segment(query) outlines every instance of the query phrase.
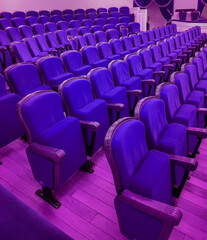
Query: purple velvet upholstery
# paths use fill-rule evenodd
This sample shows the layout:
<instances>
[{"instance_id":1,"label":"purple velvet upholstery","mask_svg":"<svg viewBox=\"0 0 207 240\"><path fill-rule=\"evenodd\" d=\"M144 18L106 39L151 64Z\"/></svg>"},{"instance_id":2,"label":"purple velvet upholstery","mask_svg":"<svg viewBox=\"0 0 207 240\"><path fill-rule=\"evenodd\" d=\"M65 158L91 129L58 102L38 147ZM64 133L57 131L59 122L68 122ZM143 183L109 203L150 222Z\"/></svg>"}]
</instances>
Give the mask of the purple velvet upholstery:
<instances>
[{"instance_id":1,"label":"purple velvet upholstery","mask_svg":"<svg viewBox=\"0 0 207 240\"><path fill-rule=\"evenodd\" d=\"M110 29L106 31L106 33L108 41L112 39L119 39L119 32L116 30L114 29Z\"/></svg>"},{"instance_id":2,"label":"purple velvet upholstery","mask_svg":"<svg viewBox=\"0 0 207 240\"><path fill-rule=\"evenodd\" d=\"M92 46L96 46L96 40L94 34L90 33L85 33L84 36L86 39L88 45Z\"/></svg>"},{"instance_id":3,"label":"purple velvet upholstery","mask_svg":"<svg viewBox=\"0 0 207 240\"><path fill-rule=\"evenodd\" d=\"M122 37L121 40L125 51L136 52L141 48L139 47L134 47L133 44L132 39L130 37L124 36L126 37Z\"/></svg>"},{"instance_id":4,"label":"purple velvet upholstery","mask_svg":"<svg viewBox=\"0 0 207 240\"><path fill-rule=\"evenodd\" d=\"M32 25L32 30L33 28L34 35L43 35L45 33L45 29L43 24L36 23Z\"/></svg>"},{"instance_id":5,"label":"purple velvet upholstery","mask_svg":"<svg viewBox=\"0 0 207 240\"><path fill-rule=\"evenodd\" d=\"M32 28L29 26L23 25L19 27L20 33L22 34L23 38L32 38L33 36Z\"/></svg>"},{"instance_id":6,"label":"purple velvet upholstery","mask_svg":"<svg viewBox=\"0 0 207 240\"><path fill-rule=\"evenodd\" d=\"M113 39L109 41L110 45L112 46L112 50L114 54L122 56L120 57L122 58L126 57L125 56L131 52L132 51L125 51L123 48L122 42L118 39Z\"/></svg>"},{"instance_id":7,"label":"purple velvet upholstery","mask_svg":"<svg viewBox=\"0 0 207 240\"><path fill-rule=\"evenodd\" d=\"M97 44L97 46L99 53L101 59L107 59L109 62L116 59L120 59L121 58L120 55L113 54L112 51L111 45L109 43L101 42Z\"/></svg>"}]
</instances>

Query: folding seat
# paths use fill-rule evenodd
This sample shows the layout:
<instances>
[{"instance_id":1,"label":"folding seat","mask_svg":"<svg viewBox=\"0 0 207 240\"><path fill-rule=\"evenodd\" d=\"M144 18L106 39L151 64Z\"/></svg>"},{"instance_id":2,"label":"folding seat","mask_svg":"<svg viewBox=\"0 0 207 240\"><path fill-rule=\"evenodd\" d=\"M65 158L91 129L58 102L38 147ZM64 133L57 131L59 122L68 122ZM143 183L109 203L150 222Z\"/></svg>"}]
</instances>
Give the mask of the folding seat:
<instances>
[{"instance_id":1,"label":"folding seat","mask_svg":"<svg viewBox=\"0 0 207 240\"><path fill-rule=\"evenodd\" d=\"M118 12L120 10L116 7L110 7L108 10L109 13L116 12Z\"/></svg>"},{"instance_id":2,"label":"folding seat","mask_svg":"<svg viewBox=\"0 0 207 240\"><path fill-rule=\"evenodd\" d=\"M16 18L12 18L11 21L14 27L18 28L18 27L22 25L26 25L24 18L18 17L14 17Z\"/></svg>"},{"instance_id":3,"label":"folding seat","mask_svg":"<svg viewBox=\"0 0 207 240\"><path fill-rule=\"evenodd\" d=\"M173 41L174 39L176 49L181 49L183 54L186 54L188 57L189 58L191 54L191 53L192 52L187 50L187 46L186 45L182 46L181 47L180 38L178 36L174 36L176 37L173 37Z\"/></svg>"},{"instance_id":4,"label":"folding seat","mask_svg":"<svg viewBox=\"0 0 207 240\"><path fill-rule=\"evenodd\" d=\"M23 39L18 29L19 28L12 27L8 27L6 30L6 32L11 42L18 41L22 41Z\"/></svg>"},{"instance_id":5,"label":"folding seat","mask_svg":"<svg viewBox=\"0 0 207 240\"><path fill-rule=\"evenodd\" d=\"M197 129L191 127L189 128L179 123L175 123L175 122L168 124L166 117L165 104L163 100L152 97L148 97L141 100L137 105L135 111L135 118L142 121L145 125L146 133L147 144L149 149L154 149L170 154L182 156L187 157L187 135L195 133ZM182 186L185 182L187 175L188 170L196 170L197 164L194 160L194 167L192 167L191 159L185 158L186 159L182 162L186 164L175 165L172 161L171 173L172 177L171 177L175 195L179 196L178 195L182 189Z\"/></svg>"},{"instance_id":6,"label":"folding seat","mask_svg":"<svg viewBox=\"0 0 207 240\"><path fill-rule=\"evenodd\" d=\"M67 34L64 30L58 30L55 32L58 42L62 45L64 45L66 50L69 50L70 46L70 44Z\"/></svg>"},{"instance_id":7,"label":"folding seat","mask_svg":"<svg viewBox=\"0 0 207 240\"><path fill-rule=\"evenodd\" d=\"M13 27L10 19L5 18L1 18L0 21L0 27L3 31L4 30L8 27Z\"/></svg>"},{"instance_id":8,"label":"folding seat","mask_svg":"<svg viewBox=\"0 0 207 240\"><path fill-rule=\"evenodd\" d=\"M148 39L148 34L145 32L141 32L140 34L139 32L140 39L141 37L142 44L144 44L148 46L154 44L155 42L151 40Z\"/></svg>"},{"instance_id":9,"label":"folding seat","mask_svg":"<svg viewBox=\"0 0 207 240\"><path fill-rule=\"evenodd\" d=\"M81 27L81 21L77 20L71 20L69 23L70 28L76 28L77 29Z\"/></svg>"},{"instance_id":10,"label":"folding seat","mask_svg":"<svg viewBox=\"0 0 207 240\"><path fill-rule=\"evenodd\" d=\"M156 43L157 42L165 39L165 38L160 36L160 33L158 28L153 30L155 38Z\"/></svg>"},{"instance_id":11,"label":"folding seat","mask_svg":"<svg viewBox=\"0 0 207 240\"><path fill-rule=\"evenodd\" d=\"M94 34L90 33L85 33L84 36L86 40L87 44L87 45L96 46L96 40Z\"/></svg>"},{"instance_id":12,"label":"folding seat","mask_svg":"<svg viewBox=\"0 0 207 240\"><path fill-rule=\"evenodd\" d=\"M169 30L171 36L177 35L174 33L174 30L172 24L171 24L167 26Z\"/></svg>"},{"instance_id":13,"label":"folding seat","mask_svg":"<svg viewBox=\"0 0 207 240\"><path fill-rule=\"evenodd\" d=\"M53 32L57 31L57 27L56 23L52 22L48 22L44 24L46 32Z\"/></svg>"},{"instance_id":14,"label":"folding seat","mask_svg":"<svg viewBox=\"0 0 207 240\"><path fill-rule=\"evenodd\" d=\"M50 33L46 33L45 36L47 42L50 48L55 48L57 51L59 56L65 49L65 46L61 44L58 43L55 33L48 32Z\"/></svg>"},{"instance_id":15,"label":"folding seat","mask_svg":"<svg viewBox=\"0 0 207 240\"><path fill-rule=\"evenodd\" d=\"M131 34L130 37L132 40L133 46L136 47L143 48L147 48L147 44L143 44L141 43L141 39L140 35L135 34Z\"/></svg>"},{"instance_id":16,"label":"folding seat","mask_svg":"<svg viewBox=\"0 0 207 240\"><path fill-rule=\"evenodd\" d=\"M34 35L44 35L45 33L45 28L43 24L36 23L31 26L33 31Z\"/></svg>"},{"instance_id":17,"label":"folding seat","mask_svg":"<svg viewBox=\"0 0 207 240\"><path fill-rule=\"evenodd\" d=\"M120 55L122 59L128 54L132 52L131 51L127 51L123 49L123 47L122 42L118 39L111 39L109 42L112 48L113 53L117 55Z\"/></svg>"},{"instance_id":18,"label":"folding seat","mask_svg":"<svg viewBox=\"0 0 207 240\"><path fill-rule=\"evenodd\" d=\"M42 190L38 190L36 194L51 204L54 208L58 208L62 205L52 196L52 190L59 191L62 184L63 184L82 166L87 162L86 154L83 137L81 131L81 125L84 126L84 123L80 124L79 120L73 117L65 117L62 106L62 101L60 95L53 91L38 91L23 98L21 102L19 102L17 111L22 123L26 130L27 138L30 145L29 146L26 151L34 177L40 184L42 186Z\"/></svg>"},{"instance_id":19,"label":"folding seat","mask_svg":"<svg viewBox=\"0 0 207 240\"><path fill-rule=\"evenodd\" d=\"M52 54L55 55L57 54L57 50L54 48L50 48L48 44L47 43L45 36L41 35L35 35L34 38L36 41L38 46L42 53L43 52L48 52L48 54Z\"/></svg>"},{"instance_id":20,"label":"folding seat","mask_svg":"<svg viewBox=\"0 0 207 240\"><path fill-rule=\"evenodd\" d=\"M69 9L65 9L64 11L63 9L63 15L68 14L69 14L73 15L73 13L74 15L73 10Z\"/></svg>"},{"instance_id":21,"label":"folding seat","mask_svg":"<svg viewBox=\"0 0 207 240\"><path fill-rule=\"evenodd\" d=\"M79 50L83 47L87 46L87 44L86 40L84 36L78 36L74 37L77 43L78 50Z\"/></svg>"},{"instance_id":22,"label":"folding seat","mask_svg":"<svg viewBox=\"0 0 207 240\"><path fill-rule=\"evenodd\" d=\"M15 59L17 63L22 62L34 62L38 60L40 58L38 57L32 57L32 55L30 53L26 44L22 42L14 42L11 44L11 48L14 55Z\"/></svg>"},{"instance_id":23,"label":"folding seat","mask_svg":"<svg viewBox=\"0 0 207 240\"><path fill-rule=\"evenodd\" d=\"M19 101L20 101L20 97L16 94L12 93L8 93L6 89L5 80L3 76L4 75L0 75L0 110L1 108L0 115L0 147L2 147L8 144L18 138L24 135L24 132L22 127L17 117L16 112L16 106Z\"/></svg>"},{"instance_id":24,"label":"folding seat","mask_svg":"<svg viewBox=\"0 0 207 240\"><path fill-rule=\"evenodd\" d=\"M86 26L83 26L79 28L78 31L80 35L84 35L86 33L91 33L91 32L90 28Z\"/></svg>"},{"instance_id":25,"label":"folding seat","mask_svg":"<svg viewBox=\"0 0 207 240\"><path fill-rule=\"evenodd\" d=\"M201 58L197 57L195 57L189 62L195 65L197 69L197 74L199 79L202 80L207 80L207 72L204 72L203 66L203 62Z\"/></svg>"},{"instance_id":26,"label":"folding seat","mask_svg":"<svg viewBox=\"0 0 207 240\"><path fill-rule=\"evenodd\" d=\"M50 22L50 17L45 15L40 15L38 18L38 22L41 24L46 24L44 23Z\"/></svg>"},{"instance_id":27,"label":"folding seat","mask_svg":"<svg viewBox=\"0 0 207 240\"><path fill-rule=\"evenodd\" d=\"M188 55L190 56L194 56L196 49L196 47L192 47L192 44L190 42L186 42L185 40L184 33L182 33L177 36L180 38L180 42L181 46L186 46L188 51ZM191 50L191 54L190 52Z\"/></svg>"},{"instance_id":28,"label":"folding seat","mask_svg":"<svg viewBox=\"0 0 207 240\"><path fill-rule=\"evenodd\" d=\"M87 75L88 73L92 68L92 66L90 65L84 65L83 62L82 56L79 52L74 50L70 50L70 51L65 52L61 54L61 58L64 64L65 68L67 71L72 73L76 76Z\"/></svg>"},{"instance_id":29,"label":"folding seat","mask_svg":"<svg viewBox=\"0 0 207 240\"><path fill-rule=\"evenodd\" d=\"M93 27L93 21L90 19L83 19L82 21L82 25L87 27L91 28L92 25Z\"/></svg>"},{"instance_id":30,"label":"folding seat","mask_svg":"<svg viewBox=\"0 0 207 240\"><path fill-rule=\"evenodd\" d=\"M174 226L178 225L182 217L182 213L178 208L171 206L173 202L172 193L171 168L171 164L180 165L185 161L175 156L169 156L165 153L155 150L149 151L146 143L145 130L143 123L132 118L124 118L114 124L107 132L104 145L107 159L111 168L115 183L117 195L114 202L120 228L122 234L128 239L168 239L172 231Z\"/></svg>"},{"instance_id":31,"label":"folding seat","mask_svg":"<svg viewBox=\"0 0 207 240\"><path fill-rule=\"evenodd\" d=\"M63 16L63 20L69 22L72 20L74 20L74 16L71 14L64 14Z\"/></svg>"},{"instance_id":32,"label":"folding seat","mask_svg":"<svg viewBox=\"0 0 207 240\"><path fill-rule=\"evenodd\" d=\"M129 15L129 7L124 6L119 8L119 12L122 14L120 15L127 16Z\"/></svg>"},{"instance_id":33,"label":"folding seat","mask_svg":"<svg viewBox=\"0 0 207 240\"><path fill-rule=\"evenodd\" d=\"M107 23L110 24L116 25L118 22L118 18L113 17L109 17L108 19L107 17Z\"/></svg>"},{"instance_id":34,"label":"folding seat","mask_svg":"<svg viewBox=\"0 0 207 240\"><path fill-rule=\"evenodd\" d=\"M32 57L43 57L48 55L48 52L41 52L39 48L35 39L33 38L26 38L24 41L26 44Z\"/></svg>"},{"instance_id":35,"label":"folding seat","mask_svg":"<svg viewBox=\"0 0 207 240\"><path fill-rule=\"evenodd\" d=\"M61 96L65 106L66 111L66 115L70 115L76 117L81 121L92 122L92 126L98 123L100 127L96 133L88 129L85 133L84 136L85 143L88 155L91 156L96 152L103 146L104 142L105 135L109 127L109 119L107 105L105 101L100 99L94 99L91 85L87 78L83 76L79 77L75 77L67 80L62 83L59 87L58 91Z\"/></svg>"},{"instance_id":36,"label":"folding seat","mask_svg":"<svg viewBox=\"0 0 207 240\"><path fill-rule=\"evenodd\" d=\"M14 17L12 13L10 12L1 12L0 15L1 19L2 18L12 19Z\"/></svg>"},{"instance_id":37,"label":"folding seat","mask_svg":"<svg viewBox=\"0 0 207 240\"><path fill-rule=\"evenodd\" d=\"M107 69L108 65L108 60L104 59L100 59L99 57L99 53L97 48L93 46L87 46L85 47L84 47L80 50L83 57L83 61L85 65L92 65L93 68L98 67L106 67Z\"/></svg>"},{"instance_id":38,"label":"folding seat","mask_svg":"<svg viewBox=\"0 0 207 240\"><path fill-rule=\"evenodd\" d=\"M64 33L64 37L63 40L64 42L63 43L65 44L67 40L69 43L69 49L74 50L78 50L77 42L75 38L72 36L68 35L66 40L65 35ZM68 47L65 48L68 49ZM62 42L62 39L61 40Z\"/></svg>"},{"instance_id":39,"label":"folding seat","mask_svg":"<svg viewBox=\"0 0 207 240\"><path fill-rule=\"evenodd\" d=\"M155 43L155 44L160 41L158 40L156 40L154 34L154 32L152 31L148 31L145 33L147 33L149 41L151 41Z\"/></svg>"},{"instance_id":40,"label":"folding seat","mask_svg":"<svg viewBox=\"0 0 207 240\"><path fill-rule=\"evenodd\" d=\"M94 21L94 25L99 25L103 27L106 23L106 19L102 18L96 18Z\"/></svg>"},{"instance_id":41,"label":"folding seat","mask_svg":"<svg viewBox=\"0 0 207 240\"><path fill-rule=\"evenodd\" d=\"M110 15L110 17L114 17L117 18L121 17L121 14L118 12L111 12Z\"/></svg>"},{"instance_id":42,"label":"folding seat","mask_svg":"<svg viewBox=\"0 0 207 240\"><path fill-rule=\"evenodd\" d=\"M193 35L191 30L189 31L187 31L189 39L189 43L190 41L193 45L194 46L198 46L196 45L200 46L198 47L199 49L202 45L202 42L198 41L200 40L193 39Z\"/></svg>"},{"instance_id":43,"label":"folding seat","mask_svg":"<svg viewBox=\"0 0 207 240\"><path fill-rule=\"evenodd\" d=\"M66 31L68 35L70 35L74 37L80 34L78 34L78 29L74 28L68 28L67 31Z\"/></svg>"},{"instance_id":44,"label":"folding seat","mask_svg":"<svg viewBox=\"0 0 207 240\"><path fill-rule=\"evenodd\" d=\"M103 30L106 31L110 29L112 29L116 30L116 29L115 25L111 24L106 24L103 26Z\"/></svg>"},{"instance_id":45,"label":"folding seat","mask_svg":"<svg viewBox=\"0 0 207 240\"><path fill-rule=\"evenodd\" d=\"M58 23L56 22L62 21L62 16L58 15L53 15L50 17L51 21L51 22Z\"/></svg>"},{"instance_id":46,"label":"folding seat","mask_svg":"<svg viewBox=\"0 0 207 240\"><path fill-rule=\"evenodd\" d=\"M19 25L19 30L23 38L29 38L33 37L33 35L32 28L30 26L22 25L20 27Z\"/></svg>"},{"instance_id":47,"label":"folding seat","mask_svg":"<svg viewBox=\"0 0 207 240\"><path fill-rule=\"evenodd\" d=\"M43 80L46 85L51 87L52 89L57 90L59 85L65 80L70 78L74 76L72 73L67 73L65 72L62 60L58 57L53 56L50 56L39 59L37 62L37 66L40 71L41 75Z\"/></svg>"},{"instance_id":48,"label":"folding seat","mask_svg":"<svg viewBox=\"0 0 207 240\"><path fill-rule=\"evenodd\" d=\"M130 22L130 18L128 16L124 16L119 18L119 23L124 23L129 24Z\"/></svg>"},{"instance_id":49,"label":"folding seat","mask_svg":"<svg viewBox=\"0 0 207 240\"><path fill-rule=\"evenodd\" d=\"M92 13L96 13L96 9L92 8L88 8L90 9L86 9L86 14Z\"/></svg>"},{"instance_id":50,"label":"folding seat","mask_svg":"<svg viewBox=\"0 0 207 240\"><path fill-rule=\"evenodd\" d=\"M138 51L138 54L141 56L143 65L144 68L148 68L152 69L155 77L155 79L158 85L158 81L160 84L163 80L164 82L165 74L166 74L165 71L162 71L162 64L159 62L153 62L152 53L150 50L146 49L142 49Z\"/></svg>"},{"instance_id":51,"label":"folding seat","mask_svg":"<svg viewBox=\"0 0 207 240\"><path fill-rule=\"evenodd\" d=\"M106 33L102 31L97 31L94 33L96 40L97 43L102 42L107 42L107 40Z\"/></svg>"},{"instance_id":52,"label":"folding seat","mask_svg":"<svg viewBox=\"0 0 207 240\"><path fill-rule=\"evenodd\" d=\"M85 15L86 14L84 14L79 13L75 15L75 19L81 21L86 18Z\"/></svg>"},{"instance_id":53,"label":"folding seat","mask_svg":"<svg viewBox=\"0 0 207 240\"><path fill-rule=\"evenodd\" d=\"M99 18L102 18L106 20L109 16L110 15L106 12L100 12L99 14Z\"/></svg>"},{"instance_id":54,"label":"folding seat","mask_svg":"<svg viewBox=\"0 0 207 240\"><path fill-rule=\"evenodd\" d=\"M137 22L130 22L128 25L129 32L130 34L139 33L140 31L140 24Z\"/></svg>"},{"instance_id":55,"label":"folding seat","mask_svg":"<svg viewBox=\"0 0 207 240\"><path fill-rule=\"evenodd\" d=\"M33 10L29 11L27 11L26 14L27 17L33 16L32 17L38 18L38 12Z\"/></svg>"},{"instance_id":56,"label":"folding seat","mask_svg":"<svg viewBox=\"0 0 207 240\"><path fill-rule=\"evenodd\" d=\"M172 36L170 33L168 25L163 27L164 28L165 36L168 38Z\"/></svg>"},{"instance_id":57,"label":"folding seat","mask_svg":"<svg viewBox=\"0 0 207 240\"><path fill-rule=\"evenodd\" d=\"M57 15L62 16L62 11L57 9L51 11L51 15Z\"/></svg>"},{"instance_id":58,"label":"folding seat","mask_svg":"<svg viewBox=\"0 0 207 240\"><path fill-rule=\"evenodd\" d=\"M165 35L165 31L164 27L160 27L159 30L161 38L166 39L164 38L170 37Z\"/></svg>"},{"instance_id":59,"label":"folding seat","mask_svg":"<svg viewBox=\"0 0 207 240\"><path fill-rule=\"evenodd\" d=\"M205 52L204 51L202 52L196 52L195 56L200 58L201 59L202 59L203 68L203 72L207 72L207 56Z\"/></svg>"},{"instance_id":60,"label":"folding seat","mask_svg":"<svg viewBox=\"0 0 207 240\"><path fill-rule=\"evenodd\" d=\"M42 10L40 11L39 12L39 16L46 16L50 18L50 14L51 15L49 11L47 10Z\"/></svg>"},{"instance_id":61,"label":"folding seat","mask_svg":"<svg viewBox=\"0 0 207 240\"><path fill-rule=\"evenodd\" d=\"M78 14L85 14L85 10L83 9L77 9L73 11L75 12L73 13Z\"/></svg>"},{"instance_id":62,"label":"folding seat","mask_svg":"<svg viewBox=\"0 0 207 240\"><path fill-rule=\"evenodd\" d=\"M4 73L8 83L14 93L18 94L21 98L29 94L39 90L46 90L50 89L48 86L42 85L40 80L39 78L38 71L34 64L28 63L19 63L11 66L6 69Z\"/></svg>"},{"instance_id":63,"label":"folding seat","mask_svg":"<svg viewBox=\"0 0 207 240\"><path fill-rule=\"evenodd\" d=\"M91 32L94 33L97 31L103 31L103 27L100 25L95 25L91 27Z\"/></svg>"},{"instance_id":64,"label":"folding seat","mask_svg":"<svg viewBox=\"0 0 207 240\"><path fill-rule=\"evenodd\" d=\"M133 47L132 39L129 37L122 37L120 38L123 45L125 51L136 52L141 48L139 47Z\"/></svg>"},{"instance_id":65,"label":"folding seat","mask_svg":"<svg viewBox=\"0 0 207 240\"><path fill-rule=\"evenodd\" d=\"M108 69L109 68L112 71L113 77L114 82L115 86L121 86L126 88L127 92L129 109L130 109L130 115L132 115L132 117L134 113L134 109L140 97L143 97L141 79L137 76L132 76L131 78L129 71L129 67L127 62L122 60L115 60L111 62L110 61Z\"/></svg>"},{"instance_id":66,"label":"folding seat","mask_svg":"<svg viewBox=\"0 0 207 240\"><path fill-rule=\"evenodd\" d=\"M24 19L26 16L26 14L24 12L20 11L15 11L13 14L14 17L20 17Z\"/></svg>"},{"instance_id":67,"label":"folding seat","mask_svg":"<svg viewBox=\"0 0 207 240\"><path fill-rule=\"evenodd\" d=\"M25 18L25 21L28 26L30 26L34 24L38 23L38 19L37 18L32 16L29 16Z\"/></svg>"},{"instance_id":68,"label":"folding seat","mask_svg":"<svg viewBox=\"0 0 207 240\"><path fill-rule=\"evenodd\" d=\"M107 9L105 8L98 8L97 11L98 15L100 13L107 12Z\"/></svg>"},{"instance_id":69,"label":"folding seat","mask_svg":"<svg viewBox=\"0 0 207 240\"><path fill-rule=\"evenodd\" d=\"M12 60L13 55L10 49L10 43L11 43L8 38L6 32L2 30L0 30L0 52L3 54L1 55L0 56L1 61L2 65L2 66L4 69L8 66L9 66L13 63Z\"/></svg>"},{"instance_id":70,"label":"folding seat","mask_svg":"<svg viewBox=\"0 0 207 240\"><path fill-rule=\"evenodd\" d=\"M119 34L117 30L113 29L110 29L106 31L106 34L108 41L112 39L119 39Z\"/></svg>"},{"instance_id":71,"label":"folding seat","mask_svg":"<svg viewBox=\"0 0 207 240\"><path fill-rule=\"evenodd\" d=\"M101 99L106 100L109 111L110 122L112 125L112 123L120 118L124 117L129 116L129 109L128 104L127 93L125 88L120 86L115 87L113 82L113 78L112 73L109 69L103 68L97 68L90 71L87 76L90 81L92 85L93 91L94 94L97 99Z\"/></svg>"},{"instance_id":72,"label":"folding seat","mask_svg":"<svg viewBox=\"0 0 207 240\"><path fill-rule=\"evenodd\" d=\"M86 16L86 18L92 20L92 21L97 18L98 18L98 17L97 13L88 13Z\"/></svg>"},{"instance_id":73,"label":"folding seat","mask_svg":"<svg viewBox=\"0 0 207 240\"><path fill-rule=\"evenodd\" d=\"M125 23L118 23L116 26L117 30L118 30L120 35L123 36L128 36L128 25Z\"/></svg>"},{"instance_id":74,"label":"folding seat","mask_svg":"<svg viewBox=\"0 0 207 240\"><path fill-rule=\"evenodd\" d=\"M60 30L67 30L69 27L69 23L66 21L59 21L57 24L57 29Z\"/></svg>"},{"instance_id":75,"label":"folding seat","mask_svg":"<svg viewBox=\"0 0 207 240\"><path fill-rule=\"evenodd\" d=\"M143 69L141 56L140 56L135 53L131 53L131 54L126 55L124 59L128 64L129 68L130 76L136 76L140 78L141 80L143 95L144 96L149 96L150 94L154 95L155 90L156 82L154 79L154 75L152 69L148 68Z\"/></svg>"},{"instance_id":76,"label":"folding seat","mask_svg":"<svg viewBox=\"0 0 207 240\"><path fill-rule=\"evenodd\" d=\"M98 43L96 47L98 48L100 58L103 59L107 59L110 63L113 60L122 58L119 56L121 55L116 55L112 53L112 49L110 44L109 43L101 42L99 43Z\"/></svg>"}]
</instances>

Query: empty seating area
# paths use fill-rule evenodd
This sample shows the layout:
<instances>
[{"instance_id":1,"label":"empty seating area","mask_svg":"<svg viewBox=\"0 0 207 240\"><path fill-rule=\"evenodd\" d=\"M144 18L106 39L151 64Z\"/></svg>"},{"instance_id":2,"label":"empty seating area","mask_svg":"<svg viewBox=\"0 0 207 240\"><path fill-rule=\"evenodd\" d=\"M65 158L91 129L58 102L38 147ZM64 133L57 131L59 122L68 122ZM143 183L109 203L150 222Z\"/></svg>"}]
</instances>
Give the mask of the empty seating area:
<instances>
[{"instance_id":1,"label":"empty seating area","mask_svg":"<svg viewBox=\"0 0 207 240\"><path fill-rule=\"evenodd\" d=\"M207 35L201 32L199 25L182 32L178 32L175 23L144 32L140 31L140 24L134 21L134 16L128 7L112 8L64 10L16 12L0 12L0 127L1 131L0 138L0 199L0 214L4 213L6 221L0 220L0 232L4 229L3 233L4 239L13 239L15 235L22 239L115 239L145 239L149 240L186 239L193 236L203 239L207 238L206 230L202 226L191 235L188 223L198 226L191 219L194 213L198 218L203 216L202 225L206 223L206 203L202 203L202 208L197 205L200 199L206 198L207 165L202 157L203 153L206 158L207 118ZM12 218L13 211L15 220L19 218L19 222L12 222L13 236L4 227ZM186 188L193 200L187 200ZM34 218L34 225L27 226ZM11 204L13 210L7 210Z\"/></svg>"}]
</instances>

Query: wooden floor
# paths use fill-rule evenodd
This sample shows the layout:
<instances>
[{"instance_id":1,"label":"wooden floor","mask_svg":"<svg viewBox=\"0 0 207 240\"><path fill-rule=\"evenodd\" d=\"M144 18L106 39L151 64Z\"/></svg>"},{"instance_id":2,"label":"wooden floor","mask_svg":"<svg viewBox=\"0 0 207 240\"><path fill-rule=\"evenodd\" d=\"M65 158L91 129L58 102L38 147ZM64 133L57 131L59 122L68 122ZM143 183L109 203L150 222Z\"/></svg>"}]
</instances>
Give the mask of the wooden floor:
<instances>
[{"instance_id":1,"label":"wooden floor","mask_svg":"<svg viewBox=\"0 0 207 240\"><path fill-rule=\"evenodd\" d=\"M114 239L121 240L125 239L120 233L113 202L116 193L111 172L103 151L99 151L93 159L96 164L94 173L90 174L82 172L78 172L65 184L60 193L55 194L57 198L62 204L61 208L56 210L33 193L39 188L39 184L34 180L25 152L27 145L28 144L20 140L18 140L5 147L0 150L0 158L3 163L0 167L0 183L10 190L16 196L59 228L74 239L83 240L89 239L94 240L103 240ZM207 140L204 140L199 149L200 154L196 157L199 163L197 170L190 174L190 180L187 181L179 199L176 199L176 204L183 213L183 217L179 226L174 229L169 240L207 240Z\"/></svg>"}]
</instances>

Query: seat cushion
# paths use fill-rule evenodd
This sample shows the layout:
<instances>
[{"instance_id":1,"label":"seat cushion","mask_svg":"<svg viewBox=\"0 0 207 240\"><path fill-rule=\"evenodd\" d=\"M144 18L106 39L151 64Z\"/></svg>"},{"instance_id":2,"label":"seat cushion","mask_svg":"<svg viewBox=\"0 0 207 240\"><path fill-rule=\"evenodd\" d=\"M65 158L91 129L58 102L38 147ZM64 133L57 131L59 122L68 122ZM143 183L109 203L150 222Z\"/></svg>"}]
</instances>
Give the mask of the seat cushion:
<instances>
[{"instance_id":1,"label":"seat cushion","mask_svg":"<svg viewBox=\"0 0 207 240\"><path fill-rule=\"evenodd\" d=\"M123 86L128 90L142 89L141 82L140 78L135 76L134 76L130 78L126 81L121 84Z\"/></svg>"},{"instance_id":2,"label":"seat cushion","mask_svg":"<svg viewBox=\"0 0 207 240\"><path fill-rule=\"evenodd\" d=\"M108 60L104 59L103 59L101 60L100 60L91 64L94 68L99 67L104 67L108 68L108 62L109 64Z\"/></svg>"},{"instance_id":3,"label":"seat cushion","mask_svg":"<svg viewBox=\"0 0 207 240\"><path fill-rule=\"evenodd\" d=\"M161 71L162 69L162 64L158 62L156 62L154 63L149 67L154 71Z\"/></svg>"},{"instance_id":4,"label":"seat cushion","mask_svg":"<svg viewBox=\"0 0 207 240\"><path fill-rule=\"evenodd\" d=\"M90 65L86 65L84 66L74 70L73 72L76 76L87 75L88 73L92 68L92 66Z\"/></svg>"},{"instance_id":5,"label":"seat cushion","mask_svg":"<svg viewBox=\"0 0 207 240\"><path fill-rule=\"evenodd\" d=\"M205 80L201 80L197 83L196 88L196 90L199 90L204 92L204 94L207 94L207 81Z\"/></svg>"},{"instance_id":6,"label":"seat cushion","mask_svg":"<svg viewBox=\"0 0 207 240\"><path fill-rule=\"evenodd\" d=\"M142 79L153 79L153 73L152 69L146 69L148 68L144 69L143 70L139 72L138 76Z\"/></svg>"},{"instance_id":7,"label":"seat cushion","mask_svg":"<svg viewBox=\"0 0 207 240\"><path fill-rule=\"evenodd\" d=\"M148 154L147 156L140 167L134 175L131 180L131 185L132 191L139 194L164 203L171 205L172 203L172 190L171 177L170 160L167 154L160 152L156 150L151 150Z\"/></svg>"},{"instance_id":8,"label":"seat cushion","mask_svg":"<svg viewBox=\"0 0 207 240\"><path fill-rule=\"evenodd\" d=\"M192 104L198 108L200 107L204 107L204 93L201 91L195 90L191 92L186 100L186 103L191 104Z\"/></svg>"},{"instance_id":9,"label":"seat cushion","mask_svg":"<svg viewBox=\"0 0 207 240\"><path fill-rule=\"evenodd\" d=\"M160 62L164 65L165 64L170 64L170 58L168 57L164 57L160 59L159 62Z\"/></svg>"},{"instance_id":10,"label":"seat cushion","mask_svg":"<svg viewBox=\"0 0 207 240\"><path fill-rule=\"evenodd\" d=\"M66 74L62 74L51 79L47 79L47 84L51 86L56 86L60 85L63 81L68 79L74 76L74 74L70 73L64 73Z\"/></svg>"},{"instance_id":11,"label":"seat cushion","mask_svg":"<svg viewBox=\"0 0 207 240\"><path fill-rule=\"evenodd\" d=\"M202 79L203 79L207 80L207 72L204 72L204 73L201 78Z\"/></svg>"},{"instance_id":12,"label":"seat cushion","mask_svg":"<svg viewBox=\"0 0 207 240\"><path fill-rule=\"evenodd\" d=\"M171 53L168 55L170 58L172 60L177 58L177 53L173 52L175 53Z\"/></svg>"},{"instance_id":13,"label":"seat cushion","mask_svg":"<svg viewBox=\"0 0 207 240\"><path fill-rule=\"evenodd\" d=\"M120 55L114 55L107 57L107 58L109 62L113 60L119 60L121 58Z\"/></svg>"},{"instance_id":14,"label":"seat cushion","mask_svg":"<svg viewBox=\"0 0 207 240\"><path fill-rule=\"evenodd\" d=\"M22 96L22 97L27 95L33 92L41 90L48 90L51 88L45 85L43 85L39 87L31 90L32 91L24 91L24 94L20 96Z\"/></svg>"}]
</instances>

